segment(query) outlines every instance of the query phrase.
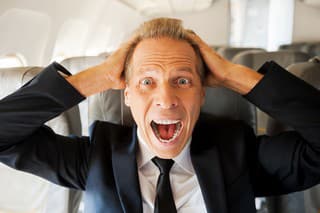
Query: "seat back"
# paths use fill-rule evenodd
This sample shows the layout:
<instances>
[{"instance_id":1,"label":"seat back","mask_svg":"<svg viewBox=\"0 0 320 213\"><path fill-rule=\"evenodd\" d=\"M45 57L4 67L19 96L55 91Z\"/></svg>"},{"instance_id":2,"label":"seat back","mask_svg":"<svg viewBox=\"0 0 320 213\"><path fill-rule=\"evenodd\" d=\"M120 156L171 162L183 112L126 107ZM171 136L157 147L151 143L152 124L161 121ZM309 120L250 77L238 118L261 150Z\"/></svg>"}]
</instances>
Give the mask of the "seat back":
<instances>
[{"instance_id":1,"label":"seat back","mask_svg":"<svg viewBox=\"0 0 320 213\"><path fill-rule=\"evenodd\" d=\"M318 43L313 43L307 46L307 52L312 56L320 56L320 42L316 42Z\"/></svg>"},{"instance_id":2,"label":"seat back","mask_svg":"<svg viewBox=\"0 0 320 213\"><path fill-rule=\"evenodd\" d=\"M241 64L251 68L255 70L257 70L267 61L273 60L283 67L286 67L294 63L307 61L309 59L309 55L305 53L287 50L283 51L268 52L264 52L248 51L237 54L233 59L232 62L237 64ZM266 130L266 125L268 117L265 113L257 109L257 127L258 125L257 132L259 134L265 134Z\"/></svg>"},{"instance_id":3,"label":"seat back","mask_svg":"<svg viewBox=\"0 0 320 213\"><path fill-rule=\"evenodd\" d=\"M285 45L281 45L279 49L284 50L291 50L303 52L308 53L311 57L318 56L320 55L320 43L319 41L317 42L302 42L291 44Z\"/></svg>"},{"instance_id":4,"label":"seat back","mask_svg":"<svg viewBox=\"0 0 320 213\"><path fill-rule=\"evenodd\" d=\"M84 70L88 68L99 64L105 61L106 57L104 56L80 56L76 57L73 57L65 59L59 63L62 65L70 72L73 74L75 74ZM88 135L88 132L89 126L91 122L88 121L90 116L89 114L89 110L90 108L88 103L92 101L96 102L95 101L95 99L101 95L99 93L88 98L79 104L81 121L82 125L82 131L83 135Z\"/></svg>"},{"instance_id":5,"label":"seat back","mask_svg":"<svg viewBox=\"0 0 320 213\"><path fill-rule=\"evenodd\" d=\"M257 129L257 119L255 106L250 103L237 93L228 89L224 88L216 87L218 88L206 88L206 99L204 104L201 109L201 113L202 112L209 114L220 119L224 119L241 120L250 126L256 131Z\"/></svg>"},{"instance_id":6,"label":"seat back","mask_svg":"<svg viewBox=\"0 0 320 213\"><path fill-rule=\"evenodd\" d=\"M79 56L67 58L61 61L60 64L67 68L70 73L75 74L88 68L92 66L97 65L104 61L105 60L107 56L106 55L102 55L100 56Z\"/></svg>"},{"instance_id":7,"label":"seat back","mask_svg":"<svg viewBox=\"0 0 320 213\"><path fill-rule=\"evenodd\" d=\"M266 61L268 61L272 60L276 62L280 65L284 67L286 67L294 63L309 61L308 60L311 56L306 53L289 50L280 50L282 51L264 52L248 51L241 53L237 54L233 59L232 62L237 64L241 64L249 67L255 70L259 69Z\"/></svg>"},{"instance_id":8,"label":"seat back","mask_svg":"<svg viewBox=\"0 0 320 213\"><path fill-rule=\"evenodd\" d=\"M284 196L273 197L268 200L268 205L270 209L270 213L282 212L283 213L318 213L320 210L320 185L319 185L303 192L299 192ZM287 68L291 73L302 79L315 87L320 90L320 57L316 57L307 61L309 62L298 63L291 65ZM267 124L267 135L274 135L278 134L283 131L292 130L292 128L270 117Z\"/></svg>"},{"instance_id":9,"label":"seat back","mask_svg":"<svg viewBox=\"0 0 320 213\"><path fill-rule=\"evenodd\" d=\"M73 200L69 196L69 190L50 183L38 177L12 169L0 163L0 187L4 193L0 194L0 212L18 212L57 213L62 213L75 212L78 208L79 202L74 202L72 206L69 206L70 200ZM20 68L6 68L0 69L0 99L15 91L41 71L42 67L22 67ZM79 111L78 107L75 107L53 119L46 124L59 134L66 135L81 135L81 128ZM73 211L68 210L69 208Z\"/></svg>"},{"instance_id":10,"label":"seat back","mask_svg":"<svg viewBox=\"0 0 320 213\"><path fill-rule=\"evenodd\" d=\"M307 52L306 47L305 47L307 43L305 42L295 42L297 43L287 44L280 45L279 50L290 50L302 52Z\"/></svg>"},{"instance_id":11,"label":"seat back","mask_svg":"<svg viewBox=\"0 0 320 213\"><path fill-rule=\"evenodd\" d=\"M250 50L253 50L259 52L265 52L265 50L261 48L245 47L222 47L218 49L217 52L219 54L223 57L229 60L232 60L234 56L238 54L239 53Z\"/></svg>"}]
</instances>

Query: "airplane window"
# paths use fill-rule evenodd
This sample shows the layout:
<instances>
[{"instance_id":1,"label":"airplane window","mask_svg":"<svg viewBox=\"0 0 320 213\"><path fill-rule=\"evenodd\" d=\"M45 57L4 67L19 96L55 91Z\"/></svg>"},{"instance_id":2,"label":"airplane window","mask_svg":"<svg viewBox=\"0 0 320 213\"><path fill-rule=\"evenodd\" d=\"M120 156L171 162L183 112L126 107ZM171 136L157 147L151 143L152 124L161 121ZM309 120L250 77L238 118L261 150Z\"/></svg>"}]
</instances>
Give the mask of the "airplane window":
<instances>
[{"instance_id":1,"label":"airplane window","mask_svg":"<svg viewBox=\"0 0 320 213\"><path fill-rule=\"evenodd\" d=\"M281 1L271 0L263 0L259 1L249 0L230 0L231 27L230 28L230 44L233 46L250 46L261 47L270 51L277 50L280 45L283 44L291 43L292 37L293 18L294 8L294 0L288 0Z\"/></svg>"},{"instance_id":2,"label":"airplane window","mask_svg":"<svg viewBox=\"0 0 320 213\"><path fill-rule=\"evenodd\" d=\"M76 19L71 19L64 22L59 31L55 44L53 52L53 58L52 56L53 61L62 61L63 59L75 56L84 55L85 51L86 41L87 43L87 37L86 37L89 29L88 27L88 23L84 21Z\"/></svg>"},{"instance_id":3,"label":"airplane window","mask_svg":"<svg viewBox=\"0 0 320 213\"><path fill-rule=\"evenodd\" d=\"M13 55L0 56L0 68L19 67L26 66L26 61L22 55L15 54L11 54Z\"/></svg>"},{"instance_id":4,"label":"airplane window","mask_svg":"<svg viewBox=\"0 0 320 213\"><path fill-rule=\"evenodd\" d=\"M252 46L266 48L268 40L268 20L269 8L270 0L263 0L259 1L249 0L230 0L230 12L231 16L230 31L230 44L233 46Z\"/></svg>"}]
</instances>

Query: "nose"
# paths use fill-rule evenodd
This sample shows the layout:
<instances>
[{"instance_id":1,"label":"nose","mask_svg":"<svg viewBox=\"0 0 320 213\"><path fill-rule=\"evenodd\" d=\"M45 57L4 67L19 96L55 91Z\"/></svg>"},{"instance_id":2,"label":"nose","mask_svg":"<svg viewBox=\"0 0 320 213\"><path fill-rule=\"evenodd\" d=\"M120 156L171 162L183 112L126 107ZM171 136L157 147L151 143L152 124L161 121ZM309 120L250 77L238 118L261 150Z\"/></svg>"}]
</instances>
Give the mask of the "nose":
<instances>
[{"instance_id":1,"label":"nose","mask_svg":"<svg viewBox=\"0 0 320 213\"><path fill-rule=\"evenodd\" d=\"M162 85L162 86L158 88L158 90L155 94L155 100L156 106L162 109L170 109L174 108L178 106L178 98L173 88L172 88L168 85Z\"/></svg>"}]
</instances>

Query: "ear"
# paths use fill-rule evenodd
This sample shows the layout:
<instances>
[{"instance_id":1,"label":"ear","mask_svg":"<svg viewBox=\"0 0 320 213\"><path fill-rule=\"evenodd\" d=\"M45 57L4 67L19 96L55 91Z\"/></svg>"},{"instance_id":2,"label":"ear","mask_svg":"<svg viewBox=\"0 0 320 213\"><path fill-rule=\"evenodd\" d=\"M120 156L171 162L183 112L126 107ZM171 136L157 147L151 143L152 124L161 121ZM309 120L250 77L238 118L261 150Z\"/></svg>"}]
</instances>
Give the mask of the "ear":
<instances>
[{"instance_id":1,"label":"ear","mask_svg":"<svg viewBox=\"0 0 320 213\"><path fill-rule=\"evenodd\" d=\"M130 100L129 96L130 98L129 92L129 88L127 84L124 90L124 97L125 105L129 107L130 107Z\"/></svg>"},{"instance_id":2,"label":"ear","mask_svg":"<svg viewBox=\"0 0 320 213\"><path fill-rule=\"evenodd\" d=\"M205 95L206 91L205 93L205 87L203 86L201 90L201 106L203 106L205 102Z\"/></svg>"}]
</instances>

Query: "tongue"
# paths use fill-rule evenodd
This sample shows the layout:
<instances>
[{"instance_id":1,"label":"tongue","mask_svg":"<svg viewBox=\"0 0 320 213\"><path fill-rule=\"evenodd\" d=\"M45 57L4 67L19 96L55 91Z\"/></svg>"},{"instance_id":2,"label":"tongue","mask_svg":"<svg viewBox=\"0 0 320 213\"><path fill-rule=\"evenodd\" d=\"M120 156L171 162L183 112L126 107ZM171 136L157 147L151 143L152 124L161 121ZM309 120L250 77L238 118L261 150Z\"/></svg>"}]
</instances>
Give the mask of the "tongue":
<instances>
[{"instance_id":1,"label":"tongue","mask_svg":"<svg viewBox=\"0 0 320 213\"><path fill-rule=\"evenodd\" d=\"M176 124L163 125L161 124L159 125L158 126L158 131L160 135L161 138L165 140L168 140L173 137L176 127Z\"/></svg>"}]
</instances>

